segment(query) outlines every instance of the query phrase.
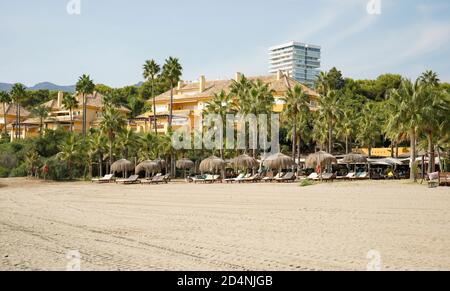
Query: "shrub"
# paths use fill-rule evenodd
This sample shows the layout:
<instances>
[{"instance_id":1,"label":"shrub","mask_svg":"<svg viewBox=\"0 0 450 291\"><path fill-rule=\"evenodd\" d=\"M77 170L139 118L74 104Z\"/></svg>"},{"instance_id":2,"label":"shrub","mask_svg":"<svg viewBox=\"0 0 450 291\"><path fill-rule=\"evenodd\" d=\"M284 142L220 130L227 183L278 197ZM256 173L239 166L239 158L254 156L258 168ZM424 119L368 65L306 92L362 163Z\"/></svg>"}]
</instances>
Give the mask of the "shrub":
<instances>
[{"instance_id":1,"label":"shrub","mask_svg":"<svg viewBox=\"0 0 450 291\"><path fill-rule=\"evenodd\" d=\"M10 175L8 176L13 177L26 177L27 175L27 169L25 164L23 162L22 164L15 168L11 170Z\"/></svg>"},{"instance_id":2,"label":"shrub","mask_svg":"<svg viewBox=\"0 0 450 291\"><path fill-rule=\"evenodd\" d=\"M9 177L9 173L10 173L8 169L0 166L0 178L4 178Z\"/></svg>"},{"instance_id":3,"label":"shrub","mask_svg":"<svg viewBox=\"0 0 450 291\"><path fill-rule=\"evenodd\" d=\"M310 186L314 184L312 181L308 180L303 180L302 182L301 180L300 187L305 187Z\"/></svg>"}]
</instances>

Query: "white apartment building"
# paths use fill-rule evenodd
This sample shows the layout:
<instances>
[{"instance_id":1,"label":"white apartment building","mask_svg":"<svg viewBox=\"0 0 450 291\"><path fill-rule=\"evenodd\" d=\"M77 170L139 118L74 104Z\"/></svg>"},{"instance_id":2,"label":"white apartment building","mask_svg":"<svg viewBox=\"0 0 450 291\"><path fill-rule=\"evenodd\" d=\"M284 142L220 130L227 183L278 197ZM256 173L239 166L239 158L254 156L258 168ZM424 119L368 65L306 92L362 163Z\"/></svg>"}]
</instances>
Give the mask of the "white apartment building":
<instances>
[{"instance_id":1,"label":"white apartment building","mask_svg":"<svg viewBox=\"0 0 450 291\"><path fill-rule=\"evenodd\" d=\"M269 58L270 66L269 71L271 74L275 74L279 71L281 71L294 79L311 87L314 86L314 83L319 72L321 57L321 46L306 44L298 42L290 42L288 43L272 47L269 50Z\"/></svg>"}]
</instances>

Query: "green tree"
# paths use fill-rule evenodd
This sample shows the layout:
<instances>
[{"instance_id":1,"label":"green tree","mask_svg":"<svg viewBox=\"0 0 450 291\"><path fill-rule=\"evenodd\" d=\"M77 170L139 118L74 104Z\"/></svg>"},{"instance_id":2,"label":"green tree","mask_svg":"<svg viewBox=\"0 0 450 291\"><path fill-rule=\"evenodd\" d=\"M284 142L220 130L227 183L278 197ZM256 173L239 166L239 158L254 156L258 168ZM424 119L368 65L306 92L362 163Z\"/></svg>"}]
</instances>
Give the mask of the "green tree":
<instances>
[{"instance_id":1,"label":"green tree","mask_svg":"<svg viewBox=\"0 0 450 291\"><path fill-rule=\"evenodd\" d=\"M327 122L328 138L328 151L331 155L333 152L333 129L336 124L342 113L340 98L340 92L335 90L330 90L327 94L320 97L319 104L319 112Z\"/></svg>"},{"instance_id":2,"label":"green tree","mask_svg":"<svg viewBox=\"0 0 450 291\"><path fill-rule=\"evenodd\" d=\"M434 87L438 87L440 83L437 73L430 70L426 70L419 78L420 82L425 85Z\"/></svg>"},{"instance_id":3,"label":"green tree","mask_svg":"<svg viewBox=\"0 0 450 291\"><path fill-rule=\"evenodd\" d=\"M359 125L357 134L356 139L360 145L368 148L368 157L371 158L372 154L372 149L374 146L376 141L381 135L381 123L379 103L378 103L372 101L365 104L363 108L360 116L358 120Z\"/></svg>"},{"instance_id":4,"label":"green tree","mask_svg":"<svg viewBox=\"0 0 450 291\"><path fill-rule=\"evenodd\" d=\"M17 127L15 130L15 138L19 140L21 133L21 114L20 110L21 106L20 104L22 97L23 99L26 95L26 88L23 84L17 83L13 85L13 86L10 93L12 99L15 103L16 107L16 123L15 123Z\"/></svg>"},{"instance_id":5,"label":"green tree","mask_svg":"<svg viewBox=\"0 0 450 291\"><path fill-rule=\"evenodd\" d=\"M6 108L7 104L11 102L11 97L9 93L5 91L0 91L0 103L2 103L3 113L4 121L3 119L4 124L4 128L3 128L5 137L7 134L7 127L6 112Z\"/></svg>"},{"instance_id":6,"label":"green tree","mask_svg":"<svg viewBox=\"0 0 450 291\"><path fill-rule=\"evenodd\" d=\"M61 144L59 146L59 153L57 154L57 158L62 161L64 161L67 163L67 167L69 176L69 179L72 179L73 175L74 165L75 167L76 161L80 158L81 150L81 144L80 142L74 134L71 134L67 140Z\"/></svg>"},{"instance_id":7,"label":"green tree","mask_svg":"<svg viewBox=\"0 0 450 291\"><path fill-rule=\"evenodd\" d=\"M283 119L287 121L292 123L292 157L295 161L296 157L297 138L300 134L298 128L299 125L307 125L308 123L309 112L310 112L308 104L309 104L309 96L305 93L300 85L295 85L295 88L289 88L285 95L282 99L285 103L283 115ZM300 140L298 140L298 146L300 146Z\"/></svg>"},{"instance_id":8,"label":"green tree","mask_svg":"<svg viewBox=\"0 0 450 291\"><path fill-rule=\"evenodd\" d=\"M83 137L85 137L87 132L86 130L87 128L86 112L87 102L87 95L92 94L93 94L95 89L95 85L88 75L83 74L79 79L76 85L76 90L77 92L82 94L82 112L83 110L82 119L82 131Z\"/></svg>"},{"instance_id":9,"label":"green tree","mask_svg":"<svg viewBox=\"0 0 450 291\"><path fill-rule=\"evenodd\" d=\"M41 105L34 107L31 111L31 113L35 116L39 118L39 133L41 137L43 134L43 129L44 119L48 117L49 111L49 110L46 106L42 105Z\"/></svg>"},{"instance_id":10,"label":"green tree","mask_svg":"<svg viewBox=\"0 0 450 291\"><path fill-rule=\"evenodd\" d=\"M158 75L159 74L161 69L160 67L155 60L151 59L153 60L147 60L144 65L143 68L143 74L144 78L150 82L151 88L151 93L150 97L152 98L153 104L153 117L155 134L157 134L157 125L156 110L155 85Z\"/></svg>"},{"instance_id":11,"label":"green tree","mask_svg":"<svg viewBox=\"0 0 450 291\"><path fill-rule=\"evenodd\" d=\"M69 110L70 120L70 131L73 132L73 127L74 123L73 116L73 110L77 108L78 108L79 104L77 98L73 95L67 94L63 97L62 104L64 109Z\"/></svg>"},{"instance_id":12,"label":"green tree","mask_svg":"<svg viewBox=\"0 0 450 291\"><path fill-rule=\"evenodd\" d=\"M134 154L136 157L137 148L139 145L139 141L138 137L134 131L130 129L125 129L121 131L120 131L118 135L117 146L121 149L123 158L128 160L130 152Z\"/></svg>"},{"instance_id":13,"label":"green tree","mask_svg":"<svg viewBox=\"0 0 450 291\"><path fill-rule=\"evenodd\" d=\"M163 75L165 79L167 79L170 85L170 103L169 124L169 130L173 129L172 128L173 110L173 92L175 84L179 81L182 74L182 67L179 62L180 61L176 58L170 57L166 60L162 70L163 70L162 75Z\"/></svg>"},{"instance_id":14,"label":"green tree","mask_svg":"<svg viewBox=\"0 0 450 291\"><path fill-rule=\"evenodd\" d=\"M89 134L88 143L88 154L90 158L91 164L96 158L99 166L99 176L102 177L103 175L103 164L104 156L105 154L108 150L106 145L108 142L107 138L100 132L96 132L90 135ZM90 176L92 176L92 166L90 166Z\"/></svg>"},{"instance_id":15,"label":"green tree","mask_svg":"<svg viewBox=\"0 0 450 291\"><path fill-rule=\"evenodd\" d=\"M110 104L105 104L103 111L103 118L100 124L101 131L108 137L109 151L109 170L113 162L113 148L115 139L117 134L123 130L126 124L126 122L121 114L117 108Z\"/></svg>"}]
</instances>

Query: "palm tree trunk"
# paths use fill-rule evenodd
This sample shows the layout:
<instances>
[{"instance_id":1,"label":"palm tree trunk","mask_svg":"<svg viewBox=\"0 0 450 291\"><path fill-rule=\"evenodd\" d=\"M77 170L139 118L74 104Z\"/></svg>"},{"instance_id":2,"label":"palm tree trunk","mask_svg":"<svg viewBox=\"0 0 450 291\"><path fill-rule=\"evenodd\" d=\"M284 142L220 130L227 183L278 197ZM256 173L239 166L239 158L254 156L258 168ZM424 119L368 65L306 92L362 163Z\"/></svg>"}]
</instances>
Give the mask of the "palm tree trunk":
<instances>
[{"instance_id":1,"label":"palm tree trunk","mask_svg":"<svg viewBox=\"0 0 450 291\"><path fill-rule=\"evenodd\" d=\"M101 152L100 155L98 162L99 160L99 176L102 177L103 177L103 173L102 162L102 158L103 154Z\"/></svg>"},{"instance_id":2,"label":"palm tree trunk","mask_svg":"<svg viewBox=\"0 0 450 291\"><path fill-rule=\"evenodd\" d=\"M429 163L428 164L428 173L433 173L435 170L435 156L433 140L433 136L431 131L430 130L427 134L428 144Z\"/></svg>"},{"instance_id":3,"label":"palm tree trunk","mask_svg":"<svg viewBox=\"0 0 450 291\"><path fill-rule=\"evenodd\" d=\"M4 134L6 137L7 133L7 129L6 126L7 128L6 113L6 103L3 103L3 109L4 125Z\"/></svg>"},{"instance_id":4,"label":"palm tree trunk","mask_svg":"<svg viewBox=\"0 0 450 291\"><path fill-rule=\"evenodd\" d=\"M347 135L345 138L345 146L346 154L349 154L349 146L348 148L349 142L349 138Z\"/></svg>"},{"instance_id":5,"label":"palm tree trunk","mask_svg":"<svg viewBox=\"0 0 450 291\"><path fill-rule=\"evenodd\" d=\"M111 166L113 162L112 146L112 137L109 137L109 171L111 175Z\"/></svg>"},{"instance_id":6,"label":"palm tree trunk","mask_svg":"<svg viewBox=\"0 0 450 291\"><path fill-rule=\"evenodd\" d=\"M398 137L395 143L395 149L396 147L395 152L395 156L398 160L399 156L399 142Z\"/></svg>"},{"instance_id":7,"label":"palm tree trunk","mask_svg":"<svg viewBox=\"0 0 450 291\"><path fill-rule=\"evenodd\" d=\"M391 158L394 158L394 143L395 142L391 141Z\"/></svg>"},{"instance_id":8,"label":"palm tree trunk","mask_svg":"<svg viewBox=\"0 0 450 291\"><path fill-rule=\"evenodd\" d=\"M154 127L155 135L157 135L157 128L156 111L156 99L154 95L154 80L152 80L152 85L151 92L153 100L153 107L154 123Z\"/></svg>"},{"instance_id":9,"label":"palm tree trunk","mask_svg":"<svg viewBox=\"0 0 450 291\"><path fill-rule=\"evenodd\" d=\"M332 124L333 123L329 122L328 131L328 151L331 155L332 153L333 148L332 144L333 146L332 139L332 130L333 132Z\"/></svg>"},{"instance_id":10,"label":"palm tree trunk","mask_svg":"<svg viewBox=\"0 0 450 291\"><path fill-rule=\"evenodd\" d=\"M73 109L71 109L70 112L70 130L73 134Z\"/></svg>"},{"instance_id":11,"label":"palm tree trunk","mask_svg":"<svg viewBox=\"0 0 450 291\"><path fill-rule=\"evenodd\" d=\"M410 179L414 181L415 182L417 181L415 163L416 165L416 130L412 128L410 137L411 147L411 153L410 158L411 156L410 171Z\"/></svg>"},{"instance_id":12,"label":"palm tree trunk","mask_svg":"<svg viewBox=\"0 0 450 291\"><path fill-rule=\"evenodd\" d=\"M171 84L170 99L170 104L169 121L169 128L171 131L172 127L173 111L173 83L171 79L170 86Z\"/></svg>"},{"instance_id":13,"label":"palm tree trunk","mask_svg":"<svg viewBox=\"0 0 450 291\"><path fill-rule=\"evenodd\" d=\"M294 115L293 133L292 134L292 157L295 162L296 154L296 119Z\"/></svg>"},{"instance_id":14,"label":"palm tree trunk","mask_svg":"<svg viewBox=\"0 0 450 291\"><path fill-rule=\"evenodd\" d=\"M82 132L84 138L86 135L86 128L87 124L86 113L86 97L84 93L82 95L83 109L82 126Z\"/></svg>"},{"instance_id":15,"label":"palm tree trunk","mask_svg":"<svg viewBox=\"0 0 450 291\"><path fill-rule=\"evenodd\" d=\"M40 117L39 121L40 119L39 130L40 132L39 133L40 137L42 137L43 125L43 118L41 115Z\"/></svg>"}]
</instances>

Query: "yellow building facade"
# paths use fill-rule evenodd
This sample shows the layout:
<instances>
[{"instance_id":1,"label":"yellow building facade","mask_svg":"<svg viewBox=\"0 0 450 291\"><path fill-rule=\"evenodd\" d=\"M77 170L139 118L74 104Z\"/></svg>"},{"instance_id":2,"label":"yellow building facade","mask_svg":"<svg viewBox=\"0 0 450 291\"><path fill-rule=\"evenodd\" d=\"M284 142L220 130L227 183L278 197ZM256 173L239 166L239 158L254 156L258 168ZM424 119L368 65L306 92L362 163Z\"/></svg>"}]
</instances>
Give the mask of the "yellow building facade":
<instances>
[{"instance_id":1,"label":"yellow building facade","mask_svg":"<svg viewBox=\"0 0 450 291\"><path fill-rule=\"evenodd\" d=\"M73 110L73 116L71 121L70 115L70 111L64 108L63 103L63 93L59 91L57 99L48 102L43 104L49 111L48 116L43 121L43 129L49 129L54 130L61 128L69 131L72 123L74 132L81 133L82 129L83 109L82 111L83 97L80 93L76 96L79 106ZM87 129L93 128L97 128L102 119L103 109L103 96L99 93L95 92L86 96L86 117ZM21 123L21 138L26 138L38 136L40 127L40 118L35 117L25 119ZM125 117L131 110L120 106L119 110ZM15 127L11 126L8 126L12 140L14 137Z\"/></svg>"},{"instance_id":2,"label":"yellow building facade","mask_svg":"<svg viewBox=\"0 0 450 291\"><path fill-rule=\"evenodd\" d=\"M3 111L3 104L0 104L0 129L1 133L3 133L6 125L8 133L13 126L16 122L17 114L17 108L16 104L8 103L10 104L6 104L5 110L5 114ZM21 106L19 106L20 110L20 120L21 122L27 119L30 115L29 111L28 111L24 108ZM22 133L23 135L23 130Z\"/></svg>"},{"instance_id":3,"label":"yellow building facade","mask_svg":"<svg viewBox=\"0 0 450 291\"><path fill-rule=\"evenodd\" d=\"M188 83L180 81L177 87L173 89L173 117L172 126L175 131L178 128L190 124L193 128L195 118L201 116L209 101L213 99L215 94L219 94L222 90L229 95L233 80L208 80L202 75L197 81ZM284 107L284 103L282 99L288 89L298 85L302 86L303 90L310 96L310 108L313 110L317 109L319 96L316 92L295 80L279 72L275 75L255 77L249 77L248 79L253 81L260 80L264 83L269 85L269 89L273 91L274 99L274 104L273 108L274 112L281 112ZM157 132L161 134L167 134L170 108L170 96L171 92L168 91L156 97L156 108ZM145 113L130 121L130 127L139 133L146 132L154 132L154 113L151 111ZM234 80L239 82L242 75L240 73L236 73ZM151 108L153 108L152 100L149 100Z\"/></svg>"}]
</instances>

